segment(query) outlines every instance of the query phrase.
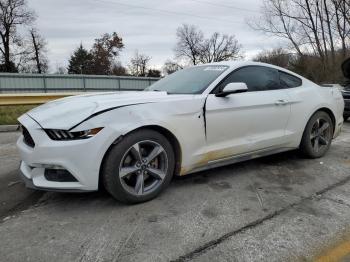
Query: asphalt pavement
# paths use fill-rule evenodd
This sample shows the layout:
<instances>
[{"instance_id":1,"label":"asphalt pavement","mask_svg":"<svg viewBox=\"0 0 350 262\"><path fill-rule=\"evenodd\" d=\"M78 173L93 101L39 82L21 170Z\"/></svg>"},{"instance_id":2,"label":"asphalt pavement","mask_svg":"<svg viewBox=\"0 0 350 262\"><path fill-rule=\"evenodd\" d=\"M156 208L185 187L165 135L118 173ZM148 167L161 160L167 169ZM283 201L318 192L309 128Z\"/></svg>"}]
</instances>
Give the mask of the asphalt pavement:
<instances>
[{"instance_id":1,"label":"asphalt pavement","mask_svg":"<svg viewBox=\"0 0 350 262\"><path fill-rule=\"evenodd\" d=\"M340 261L350 257L350 173L350 123L347 122L340 136L335 140L326 156L320 159L304 159L295 151L288 152L202 172L188 176L175 178L168 189L157 198L149 202L136 205L124 205L116 201L104 192L71 194L41 192L26 189L17 176L19 160L15 147L19 132L0 133L0 261L202 261L312 261L332 257Z\"/></svg>"}]
</instances>

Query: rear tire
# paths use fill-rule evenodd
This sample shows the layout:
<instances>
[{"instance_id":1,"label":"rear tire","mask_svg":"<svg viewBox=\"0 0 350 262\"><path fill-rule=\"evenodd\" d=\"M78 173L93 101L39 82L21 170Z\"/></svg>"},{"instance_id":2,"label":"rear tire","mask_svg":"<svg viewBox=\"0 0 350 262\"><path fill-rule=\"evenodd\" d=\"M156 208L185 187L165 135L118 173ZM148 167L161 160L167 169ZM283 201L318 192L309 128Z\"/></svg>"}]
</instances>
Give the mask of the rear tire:
<instances>
[{"instance_id":1,"label":"rear tire","mask_svg":"<svg viewBox=\"0 0 350 262\"><path fill-rule=\"evenodd\" d=\"M322 111L318 111L311 117L305 128L300 146L300 150L304 156L311 158L318 158L324 156L328 150L331 144L333 136L333 123L330 117L326 112Z\"/></svg>"},{"instance_id":2,"label":"rear tire","mask_svg":"<svg viewBox=\"0 0 350 262\"><path fill-rule=\"evenodd\" d=\"M173 175L175 163L173 148L167 139L161 134L155 131L148 129L140 129L127 135L117 144L112 146L105 158L101 174L104 186L111 195L118 200L125 203L139 203L148 201L154 198L169 185Z\"/></svg>"}]
</instances>

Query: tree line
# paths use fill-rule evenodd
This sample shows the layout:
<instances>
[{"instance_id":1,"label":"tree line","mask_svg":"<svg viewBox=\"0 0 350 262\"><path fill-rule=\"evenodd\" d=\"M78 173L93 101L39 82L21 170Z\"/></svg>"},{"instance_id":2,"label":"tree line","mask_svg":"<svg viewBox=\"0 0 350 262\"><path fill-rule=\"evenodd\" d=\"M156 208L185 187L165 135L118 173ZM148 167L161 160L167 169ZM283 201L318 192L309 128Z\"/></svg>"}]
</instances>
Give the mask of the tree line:
<instances>
[{"instance_id":1,"label":"tree line","mask_svg":"<svg viewBox=\"0 0 350 262\"><path fill-rule=\"evenodd\" d=\"M107 75L111 75L124 76L129 75L143 77L161 77L161 71L149 68L149 64L151 57L140 53L136 50L134 57L131 58L128 68L124 67L117 58L124 47L122 40L115 32L111 34L106 33L101 38L95 39L95 42L91 50L84 48L82 44L75 50L69 60L69 64L67 70L68 74Z\"/></svg>"},{"instance_id":2,"label":"tree line","mask_svg":"<svg viewBox=\"0 0 350 262\"><path fill-rule=\"evenodd\" d=\"M159 77L163 74L170 74L178 70L187 66L213 62L232 60L242 58L242 47L238 42L234 35L227 35L217 32L213 33L210 37L206 38L201 30L194 25L182 24L176 31L177 42L174 48L174 59L168 59L162 67L162 72L157 69L151 69L149 66L151 57L136 51L134 55L131 59L127 67L123 67L116 59L119 53L124 47L122 40L116 33L103 35L101 38L95 40L95 43L90 51L84 48L82 44L75 50L69 61L68 73L77 74L94 74L117 75L129 75L138 76ZM96 60L101 61L96 65Z\"/></svg>"},{"instance_id":3,"label":"tree line","mask_svg":"<svg viewBox=\"0 0 350 262\"><path fill-rule=\"evenodd\" d=\"M248 22L253 29L269 35L273 35L286 40L287 44L268 51L261 52L255 59L256 60L275 64L292 70L305 76L310 79L320 83L325 82L341 82L343 78L340 68L342 62L349 56L350 30L350 0L264 0L260 19Z\"/></svg>"},{"instance_id":4,"label":"tree line","mask_svg":"<svg viewBox=\"0 0 350 262\"><path fill-rule=\"evenodd\" d=\"M177 38L177 42L174 48L174 59L170 59L166 61L161 71L157 69L152 69L150 65L151 57L136 50L134 55L130 60L127 66L123 66L119 60L119 56L125 47L123 41L122 37L115 32L111 33L106 33L95 39L92 46L89 50L81 44L73 51L69 59L67 68L59 67L56 73L107 75L129 75L138 76L159 77L163 74L169 74L186 66L225 60L237 59L242 57L241 46L236 39L234 35L224 35L217 32L213 33L210 37L206 38L200 29L192 25L188 25L184 24L178 28L176 34ZM26 0L0 0L0 53L1 57L0 68L0 72L10 72L14 73L18 72L31 73L45 73L49 70L47 54L48 50L46 41L35 27L35 23L37 16L34 11L29 8Z\"/></svg>"},{"instance_id":5,"label":"tree line","mask_svg":"<svg viewBox=\"0 0 350 262\"><path fill-rule=\"evenodd\" d=\"M285 44L281 44L273 49L262 51L255 56L252 60L266 62L290 69L316 82L338 82L343 80L340 68L341 63L349 56L350 26L350 0L263 0L260 17L248 22L249 26L256 31L283 39ZM205 35L201 29L193 25L183 24L176 29L176 42L173 49L174 57L165 62L161 71L150 66L152 57L137 51L125 67L118 58L125 47L121 36L117 32L106 33L95 39L91 48L87 48L81 44L73 51L71 56L68 60L68 68L58 68L58 73L109 75L125 75L159 77L163 74L170 74L187 66L220 61L243 59L243 48L235 36L216 32L210 35ZM0 72L21 72L44 73L48 71L47 42L35 27L36 13L28 7L26 0L0 0Z\"/></svg>"}]
</instances>

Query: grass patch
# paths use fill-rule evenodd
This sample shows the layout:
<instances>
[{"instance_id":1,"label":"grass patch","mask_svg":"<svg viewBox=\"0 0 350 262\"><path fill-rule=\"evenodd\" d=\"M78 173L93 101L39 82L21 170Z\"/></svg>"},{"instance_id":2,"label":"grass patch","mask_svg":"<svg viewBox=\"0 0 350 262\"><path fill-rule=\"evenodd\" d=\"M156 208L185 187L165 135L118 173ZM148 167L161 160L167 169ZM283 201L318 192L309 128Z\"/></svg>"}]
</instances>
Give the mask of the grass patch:
<instances>
[{"instance_id":1,"label":"grass patch","mask_svg":"<svg viewBox=\"0 0 350 262\"><path fill-rule=\"evenodd\" d=\"M13 106L0 106L0 125L9 125L18 124L17 118L21 115L33 108L37 106L38 105L17 105Z\"/></svg>"}]
</instances>

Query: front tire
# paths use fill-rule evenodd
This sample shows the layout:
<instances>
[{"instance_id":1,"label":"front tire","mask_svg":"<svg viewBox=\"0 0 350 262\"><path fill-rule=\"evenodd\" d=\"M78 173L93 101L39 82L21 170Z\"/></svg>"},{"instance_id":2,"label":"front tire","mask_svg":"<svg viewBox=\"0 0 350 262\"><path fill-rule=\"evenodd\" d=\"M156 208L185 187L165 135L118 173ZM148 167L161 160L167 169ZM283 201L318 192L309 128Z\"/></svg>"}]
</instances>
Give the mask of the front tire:
<instances>
[{"instance_id":1,"label":"front tire","mask_svg":"<svg viewBox=\"0 0 350 262\"><path fill-rule=\"evenodd\" d=\"M140 129L127 135L117 144L112 146L105 158L102 170L102 180L106 189L113 197L122 202L127 203L138 203L147 201L153 199L163 190L168 186L173 175L175 163L173 148L167 139L161 134L155 131L148 129Z\"/></svg>"},{"instance_id":2,"label":"front tire","mask_svg":"<svg viewBox=\"0 0 350 262\"><path fill-rule=\"evenodd\" d=\"M318 158L324 156L328 150L331 144L333 136L333 123L330 117L327 113L322 111L318 111L311 117L304 131L302 139L300 146L300 150L306 157L313 158Z\"/></svg>"}]
</instances>

